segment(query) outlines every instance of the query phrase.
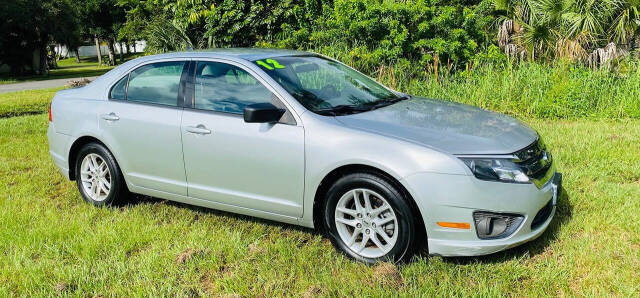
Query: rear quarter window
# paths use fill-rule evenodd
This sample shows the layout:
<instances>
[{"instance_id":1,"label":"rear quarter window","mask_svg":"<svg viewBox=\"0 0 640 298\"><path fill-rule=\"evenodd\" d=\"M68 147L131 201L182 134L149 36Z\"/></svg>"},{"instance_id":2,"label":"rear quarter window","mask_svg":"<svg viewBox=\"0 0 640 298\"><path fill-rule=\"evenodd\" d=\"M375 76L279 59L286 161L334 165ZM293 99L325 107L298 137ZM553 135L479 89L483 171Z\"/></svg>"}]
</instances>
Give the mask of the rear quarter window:
<instances>
[{"instance_id":1,"label":"rear quarter window","mask_svg":"<svg viewBox=\"0 0 640 298\"><path fill-rule=\"evenodd\" d=\"M128 81L129 75L128 75L124 77L113 86L110 92L109 97L111 99L121 100L125 100L126 98L126 89Z\"/></svg>"},{"instance_id":2,"label":"rear quarter window","mask_svg":"<svg viewBox=\"0 0 640 298\"><path fill-rule=\"evenodd\" d=\"M126 89L126 100L130 101L150 103L173 106L177 106L180 81L185 63L183 60L176 62L162 62L145 65L131 72L129 76L128 86Z\"/></svg>"}]
</instances>

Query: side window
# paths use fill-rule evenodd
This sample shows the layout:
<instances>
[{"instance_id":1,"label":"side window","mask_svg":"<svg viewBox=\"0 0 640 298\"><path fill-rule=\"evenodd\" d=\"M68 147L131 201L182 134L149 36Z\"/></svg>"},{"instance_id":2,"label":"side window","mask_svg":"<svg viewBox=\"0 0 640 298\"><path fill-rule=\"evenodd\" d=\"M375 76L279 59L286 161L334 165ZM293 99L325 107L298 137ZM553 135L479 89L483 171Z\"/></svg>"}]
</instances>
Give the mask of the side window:
<instances>
[{"instance_id":1,"label":"side window","mask_svg":"<svg viewBox=\"0 0 640 298\"><path fill-rule=\"evenodd\" d=\"M196 109L206 110L237 114L243 114L244 106L255 103L272 102L272 93L251 75L242 69L235 66L223 63L213 62L198 62L195 77L195 100L194 104Z\"/></svg>"},{"instance_id":2,"label":"side window","mask_svg":"<svg viewBox=\"0 0 640 298\"><path fill-rule=\"evenodd\" d=\"M179 85L185 62L182 61L178 62L163 62L146 65L139 68L131 72L128 86L126 100L133 101L150 103L174 106L177 106Z\"/></svg>"},{"instance_id":3,"label":"side window","mask_svg":"<svg viewBox=\"0 0 640 298\"><path fill-rule=\"evenodd\" d=\"M129 76L127 75L115 84L112 88L110 92L109 97L110 99L125 100L125 98L126 88Z\"/></svg>"}]
</instances>

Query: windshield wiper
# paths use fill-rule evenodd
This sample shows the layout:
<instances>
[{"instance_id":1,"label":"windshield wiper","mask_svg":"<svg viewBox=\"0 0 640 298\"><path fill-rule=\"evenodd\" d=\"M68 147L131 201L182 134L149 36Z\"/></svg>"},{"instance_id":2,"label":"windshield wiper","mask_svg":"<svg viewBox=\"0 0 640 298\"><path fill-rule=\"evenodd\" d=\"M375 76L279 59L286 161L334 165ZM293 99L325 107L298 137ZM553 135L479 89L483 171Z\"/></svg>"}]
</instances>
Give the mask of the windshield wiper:
<instances>
[{"instance_id":1,"label":"windshield wiper","mask_svg":"<svg viewBox=\"0 0 640 298\"><path fill-rule=\"evenodd\" d=\"M391 105L400 101L406 100L411 98L411 96L406 94L401 96L397 97L388 98L378 101L370 103L369 108L369 110L373 110Z\"/></svg>"},{"instance_id":2,"label":"windshield wiper","mask_svg":"<svg viewBox=\"0 0 640 298\"><path fill-rule=\"evenodd\" d=\"M353 114L360 112L369 111L370 109L371 108L361 106L353 105L338 105L331 108L321 109L315 110L316 113L323 115L328 115L335 116Z\"/></svg>"},{"instance_id":3,"label":"windshield wiper","mask_svg":"<svg viewBox=\"0 0 640 298\"><path fill-rule=\"evenodd\" d=\"M374 110L383 107L388 106L403 100L410 99L410 95L403 95L403 96L387 98L382 100L365 104L359 105L338 105L334 107L330 108L322 109L315 110L316 113L324 115L330 115L335 116L353 114L368 111Z\"/></svg>"}]
</instances>

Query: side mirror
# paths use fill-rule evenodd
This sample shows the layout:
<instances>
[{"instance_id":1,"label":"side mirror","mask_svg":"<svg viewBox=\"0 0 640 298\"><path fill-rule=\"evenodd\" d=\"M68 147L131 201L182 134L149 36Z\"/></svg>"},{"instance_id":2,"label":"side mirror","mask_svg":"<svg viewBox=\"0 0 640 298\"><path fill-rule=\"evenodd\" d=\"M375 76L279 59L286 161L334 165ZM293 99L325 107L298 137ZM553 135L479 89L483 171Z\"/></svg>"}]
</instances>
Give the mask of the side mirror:
<instances>
[{"instance_id":1,"label":"side mirror","mask_svg":"<svg viewBox=\"0 0 640 298\"><path fill-rule=\"evenodd\" d=\"M271 123L278 122L282 116L286 111L277 107L270 103L257 103L245 106L244 111L244 121L248 123Z\"/></svg>"}]
</instances>

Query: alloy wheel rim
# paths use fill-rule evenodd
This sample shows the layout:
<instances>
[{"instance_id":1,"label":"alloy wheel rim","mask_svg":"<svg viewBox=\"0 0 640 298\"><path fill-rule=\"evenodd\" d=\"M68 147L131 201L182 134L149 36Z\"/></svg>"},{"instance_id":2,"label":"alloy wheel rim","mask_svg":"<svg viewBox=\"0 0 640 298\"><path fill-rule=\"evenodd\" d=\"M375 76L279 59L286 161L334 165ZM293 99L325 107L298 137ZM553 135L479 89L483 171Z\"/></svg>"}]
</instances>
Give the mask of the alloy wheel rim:
<instances>
[{"instance_id":1,"label":"alloy wheel rim","mask_svg":"<svg viewBox=\"0 0 640 298\"><path fill-rule=\"evenodd\" d=\"M384 256L395 246L398 236L398 222L395 213L385 198L372 190L363 188L348 190L339 200L335 212L335 222L338 233L341 239L354 253L367 258L378 258Z\"/></svg>"},{"instance_id":2,"label":"alloy wheel rim","mask_svg":"<svg viewBox=\"0 0 640 298\"><path fill-rule=\"evenodd\" d=\"M109 167L102 157L93 153L91 153L85 156L81 164L81 180L84 191L92 200L100 202L105 200L109 196L111 185L111 177Z\"/></svg>"}]
</instances>

